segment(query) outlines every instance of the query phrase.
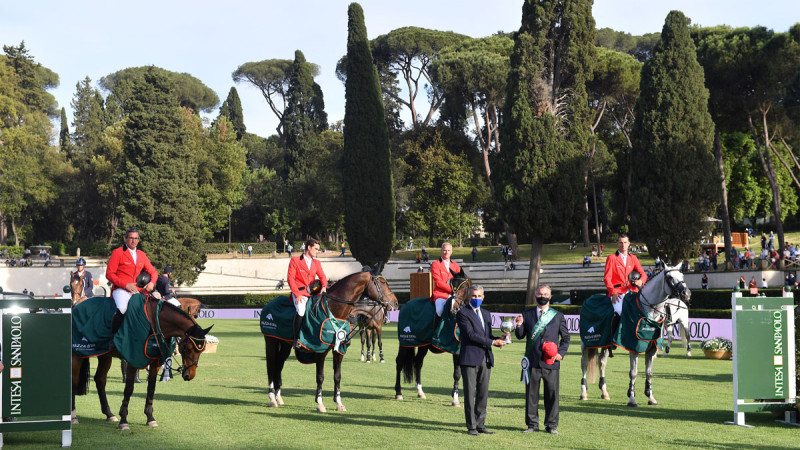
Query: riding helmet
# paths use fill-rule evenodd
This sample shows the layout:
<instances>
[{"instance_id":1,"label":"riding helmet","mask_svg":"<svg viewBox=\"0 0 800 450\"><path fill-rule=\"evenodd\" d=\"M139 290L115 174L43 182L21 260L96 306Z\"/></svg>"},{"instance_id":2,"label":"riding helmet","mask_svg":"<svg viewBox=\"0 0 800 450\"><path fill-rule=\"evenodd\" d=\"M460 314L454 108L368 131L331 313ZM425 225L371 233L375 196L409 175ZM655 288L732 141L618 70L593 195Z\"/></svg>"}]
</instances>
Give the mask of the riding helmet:
<instances>
[{"instance_id":1,"label":"riding helmet","mask_svg":"<svg viewBox=\"0 0 800 450\"><path fill-rule=\"evenodd\" d=\"M81 266L81 265L85 266L86 265L86 261L84 258L80 257L81 258L78 258L76 262L76 266Z\"/></svg>"},{"instance_id":2,"label":"riding helmet","mask_svg":"<svg viewBox=\"0 0 800 450\"><path fill-rule=\"evenodd\" d=\"M629 277L629 282L632 283L641 279L641 275L640 273L636 271L633 271L629 274L628 279Z\"/></svg>"},{"instance_id":3,"label":"riding helmet","mask_svg":"<svg viewBox=\"0 0 800 450\"><path fill-rule=\"evenodd\" d=\"M144 288L151 281L151 277L149 273L143 271L137 276L136 280L136 284L138 288Z\"/></svg>"}]
</instances>

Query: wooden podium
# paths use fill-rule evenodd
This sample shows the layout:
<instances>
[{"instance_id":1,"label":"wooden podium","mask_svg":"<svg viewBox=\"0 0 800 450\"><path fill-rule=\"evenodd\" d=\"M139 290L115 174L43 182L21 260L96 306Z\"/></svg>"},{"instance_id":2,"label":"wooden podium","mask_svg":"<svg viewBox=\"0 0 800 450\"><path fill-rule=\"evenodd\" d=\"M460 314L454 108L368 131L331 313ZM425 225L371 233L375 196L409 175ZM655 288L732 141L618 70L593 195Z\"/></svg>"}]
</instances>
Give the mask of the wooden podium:
<instances>
[{"instance_id":1,"label":"wooden podium","mask_svg":"<svg viewBox=\"0 0 800 450\"><path fill-rule=\"evenodd\" d=\"M410 299L422 297L431 297L433 292L433 286L432 277L430 272L410 273Z\"/></svg>"}]
</instances>

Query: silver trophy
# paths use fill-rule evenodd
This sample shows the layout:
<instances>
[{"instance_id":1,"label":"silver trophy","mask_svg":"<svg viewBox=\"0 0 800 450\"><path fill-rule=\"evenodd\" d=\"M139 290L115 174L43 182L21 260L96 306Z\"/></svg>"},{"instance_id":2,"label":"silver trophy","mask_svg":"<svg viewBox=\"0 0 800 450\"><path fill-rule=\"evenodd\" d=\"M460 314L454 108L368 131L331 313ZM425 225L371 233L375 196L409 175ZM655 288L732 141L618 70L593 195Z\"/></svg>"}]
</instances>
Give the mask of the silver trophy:
<instances>
[{"instance_id":1,"label":"silver trophy","mask_svg":"<svg viewBox=\"0 0 800 450\"><path fill-rule=\"evenodd\" d=\"M501 329L505 334L505 342L508 344L512 343L510 336L512 331L514 330L516 325L514 317L503 317L501 325Z\"/></svg>"}]
</instances>

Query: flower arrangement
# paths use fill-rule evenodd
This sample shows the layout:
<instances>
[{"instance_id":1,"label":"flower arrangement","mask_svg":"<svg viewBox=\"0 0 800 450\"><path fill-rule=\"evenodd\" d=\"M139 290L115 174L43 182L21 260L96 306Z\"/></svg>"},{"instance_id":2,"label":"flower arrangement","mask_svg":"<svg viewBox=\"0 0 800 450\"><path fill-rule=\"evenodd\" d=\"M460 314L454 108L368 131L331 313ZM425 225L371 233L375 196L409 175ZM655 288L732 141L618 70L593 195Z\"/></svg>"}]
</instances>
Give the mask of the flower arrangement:
<instances>
[{"instance_id":1,"label":"flower arrangement","mask_svg":"<svg viewBox=\"0 0 800 450\"><path fill-rule=\"evenodd\" d=\"M732 351L732 342L725 338L720 337L716 337L709 340L703 341L700 346L702 350L714 351L723 350L728 352Z\"/></svg>"},{"instance_id":2,"label":"flower arrangement","mask_svg":"<svg viewBox=\"0 0 800 450\"><path fill-rule=\"evenodd\" d=\"M205 338L207 343L219 343L219 339L216 337L212 335L206 335Z\"/></svg>"}]
</instances>

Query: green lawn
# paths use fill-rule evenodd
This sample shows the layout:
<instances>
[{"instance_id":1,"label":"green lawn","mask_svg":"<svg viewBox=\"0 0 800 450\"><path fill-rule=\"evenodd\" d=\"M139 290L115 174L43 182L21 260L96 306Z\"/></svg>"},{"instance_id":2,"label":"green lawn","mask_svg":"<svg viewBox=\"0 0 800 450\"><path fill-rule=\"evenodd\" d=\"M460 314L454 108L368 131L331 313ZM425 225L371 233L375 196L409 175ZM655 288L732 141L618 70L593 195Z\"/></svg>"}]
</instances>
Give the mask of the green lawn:
<instances>
[{"instance_id":1,"label":"green lawn","mask_svg":"<svg viewBox=\"0 0 800 450\"><path fill-rule=\"evenodd\" d=\"M102 419L93 385L88 396L78 397L77 409L81 424L74 426L73 448L187 448L512 448L545 446L555 448L729 448L733 447L796 448L798 429L776 424L769 413L749 413L746 421L757 428L747 429L722 424L732 418L732 362L705 359L695 345L695 356L688 360L677 347L671 356L656 360L654 390L660 406L626 407L628 360L621 351L609 364L608 383L612 401L601 401L597 387L590 387L590 401L579 402L579 344L574 341L561 369L561 435L524 435L524 389L519 380L519 363L524 347L519 341L495 352L497 365L492 373L487 424L497 435L473 437L466 435L462 408L447 407L452 384L450 356L429 354L424 366L423 383L428 399L418 399L410 385L404 385L405 401L394 401L394 359L397 352L396 327L388 327L384 347L387 364L366 364L359 361L359 344L353 345L343 363L343 399L348 412L336 412L332 397L332 368L326 367L325 402L330 412L321 414L314 411L314 369L290 358L285 369L284 407L268 408L263 340L256 320L217 320L212 333L220 339L219 352L202 356L196 379L190 382L176 381L158 384L154 406L158 429L144 426L144 385L138 385L130 410L131 431L122 432ZM3 442L11 448L56 447L60 441L59 431L28 433L5 433ZM109 385L111 408L118 411L122 386L116 361ZM636 389L642 404L644 380L640 377ZM213 321L201 320L204 327Z\"/></svg>"}]
</instances>

